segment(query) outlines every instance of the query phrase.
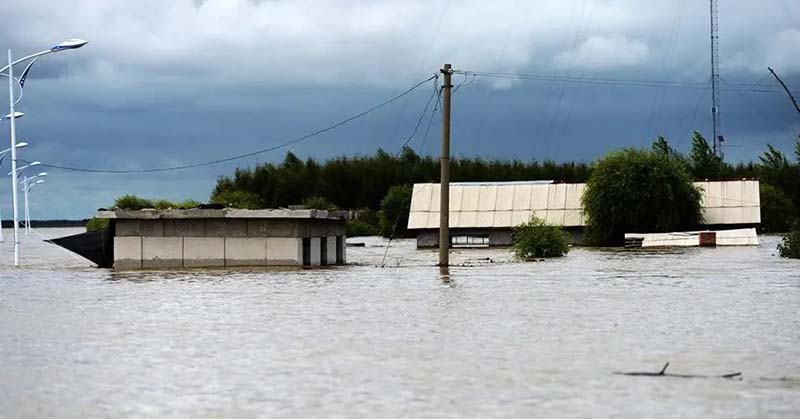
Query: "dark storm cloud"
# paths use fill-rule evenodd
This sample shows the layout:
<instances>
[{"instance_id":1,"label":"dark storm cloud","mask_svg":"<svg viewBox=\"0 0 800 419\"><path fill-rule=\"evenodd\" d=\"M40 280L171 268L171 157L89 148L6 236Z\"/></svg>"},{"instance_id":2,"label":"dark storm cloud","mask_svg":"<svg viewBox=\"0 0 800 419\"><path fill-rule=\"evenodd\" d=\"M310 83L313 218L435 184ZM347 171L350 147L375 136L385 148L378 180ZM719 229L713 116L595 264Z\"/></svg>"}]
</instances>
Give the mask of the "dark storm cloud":
<instances>
[{"instance_id":1,"label":"dark storm cloud","mask_svg":"<svg viewBox=\"0 0 800 419\"><path fill-rule=\"evenodd\" d=\"M402 1L365 2L344 0L259 2L241 0L175 1L108 1L72 0L68 10L43 0L0 4L0 15L14 17L2 40L19 55L77 35L92 42L81 50L45 57L32 72L21 108L27 115L20 123L20 137L33 143L23 157L72 166L119 169L156 167L215 159L271 146L344 118L390 96L433 73L445 60L467 70L531 73L588 78L702 81L708 80L708 11L706 2L674 1ZM686 149L692 129L708 132L710 96L703 88L664 88L554 83L528 80L480 79L461 90L454 99L454 153L466 155L586 161L614 147L647 145L658 134L666 135L677 147ZM776 88L765 72L770 65L796 87L800 82L800 7L777 0L756 1L725 1L720 10L721 56L723 75L723 130L732 146L727 153L732 160L751 160L770 142L788 152L800 125L784 95L741 91L758 80L755 90ZM235 167L282 159L286 149L232 163L166 174L131 176L79 174L52 170L47 187L36 192L35 217L80 217L128 192L154 197L207 199L218 175L230 174ZM343 128L290 148L299 155L323 158L336 154L373 153L378 146L395 152L413 127L429 93L427 86L404 100ZM415 147L433 154L439 129L435 122L428 139L411 142ZM8 197L8 182L1 182L0 196ZM2 209L8 215L9 204L5 198Z\"/></svg>"}]
</instances>

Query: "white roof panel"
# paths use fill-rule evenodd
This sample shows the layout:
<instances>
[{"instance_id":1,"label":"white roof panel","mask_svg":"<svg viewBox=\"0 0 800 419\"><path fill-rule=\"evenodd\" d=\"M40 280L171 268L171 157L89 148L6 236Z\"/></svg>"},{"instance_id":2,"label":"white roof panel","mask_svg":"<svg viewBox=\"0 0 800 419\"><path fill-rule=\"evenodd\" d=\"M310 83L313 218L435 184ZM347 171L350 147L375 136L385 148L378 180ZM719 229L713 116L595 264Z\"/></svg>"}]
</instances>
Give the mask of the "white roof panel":
<instances>
[{"instance_id":1,"label":"white roof panel","mask_svg":"<svg viewBox=\"0 0 800 419\"><path fill-rule=\"evenodd\" d=\"M531 207L531 197L532 185L515 185L514 188L513 205L512 210L529 210Z\"/></svg>"},{"instance_id":2,"label":"white roof panel","mask_svg":"<svg viewBox=\"0 0 800 419\"><path fill-rule=\"evenodd\" d=\"M479 185L479 200L478 211L494 211L496 207L497 192L498 186L496 185Z\"/></svg>"},{"instance_id":3,"label":"white roof panel","mask_svg":"<svg viewBox=\"0 0 800 419\"><path fill-rule=\"evenodd\" d=\"M451 184L450 194L451 228L509 228L528 221L534 215L549 223L570 226L585 226L586 217L582 210L581 200L586 184L557 184L550 182L478 182ZM702 181L694 184L701 189L705 224L756 224L760 222L759 181L738 181ZM439 184L416 184L414 188L408 225L409 229L438 228L439 218Z\"/></svg>"},{"instance_id":4,"label":"white roof panel","mask_svg":"<svg viewBox=\"0 0 800 419\"><path fill-rule=\"evenodd\" d=\"M497 187L496 211L510 211L513 207L513 203L514 193L516 185L502 185Z\"/></svg>"}]
</instances>

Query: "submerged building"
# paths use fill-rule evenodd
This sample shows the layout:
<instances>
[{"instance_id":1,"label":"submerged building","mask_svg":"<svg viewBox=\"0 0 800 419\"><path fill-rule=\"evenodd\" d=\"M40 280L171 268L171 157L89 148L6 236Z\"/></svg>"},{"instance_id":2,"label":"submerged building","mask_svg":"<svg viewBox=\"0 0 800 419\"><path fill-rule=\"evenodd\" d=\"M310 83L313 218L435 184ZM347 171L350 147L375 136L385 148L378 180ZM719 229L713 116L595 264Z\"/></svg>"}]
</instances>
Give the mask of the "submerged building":
<instances>
[{"instance_id":1,"label":"submerged building","mask_svg":"<svg viewBox=\"0 0 800 419\"><path fill-rule=\"evenodd\" d=\"M52 242L82 255L99 266L125 270L138 269L163 269L217 267L274 266L313 266L346 264L345 225L345 214L335 211L274 209L264 210L220 209L152 210L135 210L98 211L96 217L109 220L109 227L103 230L52 240Z\"/></svg>"},{"instance_id":2,"label":"submerged building","mask_svg":"<svg viewBox=\"0 0 800 419\"><path fill-rule=\"evenodd\" d=\"M573 242L579 243L587 222L580 203L586 183L555 183L551 181L524 181L520 182L486 182L452 183L450 187L450 237L452 246L503 246L511 244L514 227L528 221L535 216L550 224L563 226L572 236ZM702 192L702 204L705 227L716 229L730 229L757 226L760 222L759 182L755 180L738 180L734 181L706 181L694 183ZM440 185L435 183L414 184L408 224L408 229L416 233L418 247L438 247L438 234L440 211Z\"/></svg>"}]
</instances>

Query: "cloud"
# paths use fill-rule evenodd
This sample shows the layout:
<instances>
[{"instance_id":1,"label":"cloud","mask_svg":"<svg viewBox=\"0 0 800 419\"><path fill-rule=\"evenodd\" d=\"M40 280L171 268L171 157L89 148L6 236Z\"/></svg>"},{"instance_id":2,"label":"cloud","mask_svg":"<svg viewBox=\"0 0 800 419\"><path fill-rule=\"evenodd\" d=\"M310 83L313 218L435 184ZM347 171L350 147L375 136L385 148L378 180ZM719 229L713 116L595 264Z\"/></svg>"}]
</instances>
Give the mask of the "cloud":
<instances>
[{"instance_id":1,"label":"cloud","mask_svg":"<svg viewBox=\"0 0 800 419\"><path fill-rule=\"evenodd\" d=\"M630 40L621 36L610 37L592 36L582 43L576 50L560 53L555 60L557 65L563 68L570 68L575 67L591 69L600 69L630 67L642 64L648 59L649 49L643 42L636 40Z\"/></svg>"}]
</instances>

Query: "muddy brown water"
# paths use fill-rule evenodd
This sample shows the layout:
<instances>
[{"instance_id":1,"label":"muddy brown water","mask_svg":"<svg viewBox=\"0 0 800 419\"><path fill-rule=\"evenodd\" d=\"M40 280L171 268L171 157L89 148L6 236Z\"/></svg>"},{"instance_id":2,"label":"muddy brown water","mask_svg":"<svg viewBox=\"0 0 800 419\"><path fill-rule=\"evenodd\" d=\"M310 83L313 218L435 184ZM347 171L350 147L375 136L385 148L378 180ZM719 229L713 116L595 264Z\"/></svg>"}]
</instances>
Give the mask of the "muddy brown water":
<instances>
[{"instance_id":1,"label":"muddy brown water","mask_svg":"<svg viewBox=\"0 0 800 419\"><path fill-rule=\"evenodd\" d=\"M394 241L382 269L385 241L375 238L361 239L367 246L347 248L350 266L326 269L115 273L96 269L32 235L23 241L24 267L13 270L8 231L0 253L0 417L490 417L590 417L798 417L800 410L800 264L775 255L776 237L762 236L760 247L637 252L575 249L565 258L534 263L514 263L507 249L475 249L454 251L454 266L445 274L435 267L436 251L415 251L413 241ZM742 371L742 380L619 376L614 371L659 371L668 360L670 373L712 375ZM71 234L75 229L44 229L39 232L49 237Z\"/></svg>"}]
</instances>

